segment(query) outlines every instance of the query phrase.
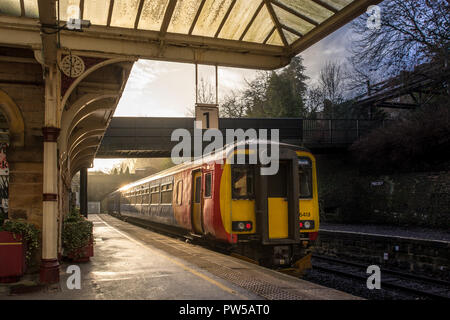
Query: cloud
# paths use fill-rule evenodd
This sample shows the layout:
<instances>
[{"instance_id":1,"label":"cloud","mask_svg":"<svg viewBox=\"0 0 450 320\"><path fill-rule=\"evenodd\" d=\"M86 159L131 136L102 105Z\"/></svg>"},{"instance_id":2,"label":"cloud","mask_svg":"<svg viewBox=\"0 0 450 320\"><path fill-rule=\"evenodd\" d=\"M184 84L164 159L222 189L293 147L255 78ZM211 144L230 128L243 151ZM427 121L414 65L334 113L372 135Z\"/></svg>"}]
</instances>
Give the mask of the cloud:
<instances>
[{"instance_id":1,"label":"cloud","mask_svg":"<svg viewBox=\"0 0 450 320\"><path fill-rule=\"evenodd\" d=\"M309 83L315 83L318 79L321 69L327 61L334 61L343 62L348 57L349 53L348 49L351 44L351 39L352 33L351 26L347 25L327 37L304 51L301 55L303 57L306 68L306 73L310 78Z\"/></svg>"},{"instance_id":2,"label":"cloud","mask_svg":"<svg viewBox=\"0 0 450 320\"><path fill-rule=\"evenodd\" d=\"M188 109L192 109L195 103L195 68L193 64L177 63L147 60L140 60L134 65L122 97L116 110L115 116L164 117L184 117ZM306 69L306 73L310 78L310 83L315 83L324 64L328 61L343 61L348 55L348 48L351 42L350 37L352 35L350 26L345 26L303 52L302 55ZM253 80L257 74L258 70L219 67L219 102L232 91L242 90L245 86L245 80ZM208 66L199 66L199 78L204 77L215 87L215 76L214 67Z\"/></svg>"}]
</instances>

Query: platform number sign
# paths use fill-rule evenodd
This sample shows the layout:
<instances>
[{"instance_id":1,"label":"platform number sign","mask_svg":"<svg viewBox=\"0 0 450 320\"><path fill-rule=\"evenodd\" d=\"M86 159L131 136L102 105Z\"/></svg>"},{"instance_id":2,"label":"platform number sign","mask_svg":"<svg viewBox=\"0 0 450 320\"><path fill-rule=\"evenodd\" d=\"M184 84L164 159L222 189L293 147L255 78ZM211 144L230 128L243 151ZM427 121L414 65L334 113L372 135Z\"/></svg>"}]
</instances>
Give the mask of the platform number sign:
<instances>
[{"instance_id":1,"label":"platform number sign","mask_svg":"<svg viewBox=\"0 0 450 320\"><path fill-rule=\"evenodd\" d=\"M366 282L368 290L372 290L377 289L377 290L381 289L381 272L380 267L375 265L370 265L367 269L366 273L370 275Z\"/></svg>"}]
</instances>

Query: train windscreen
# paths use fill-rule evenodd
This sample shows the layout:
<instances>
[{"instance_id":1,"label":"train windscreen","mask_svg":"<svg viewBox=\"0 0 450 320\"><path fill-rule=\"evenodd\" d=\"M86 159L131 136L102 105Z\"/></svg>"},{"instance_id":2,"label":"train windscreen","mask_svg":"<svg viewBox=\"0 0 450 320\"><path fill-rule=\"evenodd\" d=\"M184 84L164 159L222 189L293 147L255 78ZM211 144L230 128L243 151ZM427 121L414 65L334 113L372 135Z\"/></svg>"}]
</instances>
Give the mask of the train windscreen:
<instances>
[{"instance_id":1,"label":"train windscreen","mask_svg":"<svg viewBox=\"0 0 450 320\"><path fill-rule=\"evenodd\" d=\"M310 159L308 158L300 158L298 162L299 164L298 170L299 180L299 197L302 199L308 199L312 198L312 164Z\"/></svg>"}]
</instances>

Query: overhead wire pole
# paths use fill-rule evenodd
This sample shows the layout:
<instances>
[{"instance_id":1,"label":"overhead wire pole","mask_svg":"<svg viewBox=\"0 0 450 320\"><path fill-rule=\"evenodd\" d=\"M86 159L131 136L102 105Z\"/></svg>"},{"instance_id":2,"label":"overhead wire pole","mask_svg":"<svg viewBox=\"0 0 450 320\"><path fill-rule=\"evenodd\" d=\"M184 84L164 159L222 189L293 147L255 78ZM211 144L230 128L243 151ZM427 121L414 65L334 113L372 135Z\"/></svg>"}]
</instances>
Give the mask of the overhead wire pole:
<instances>
[{"instance_id":1,"label":"overhead wire pole","mask_svg":"<svg viewBox=\"0 0 450 320\"><path fill-rule=\"evenodd\" d=\"M198 65L199 64L195 63L195 92L196 96L195 103L197 106L198 102Z\"/></svg>"},{"instance_id":2,"label":"overhead wire pole","mask_svg":"<svg viewBox=\"0 0 450 320\"><path fill-rule=\"evenodd\" d=\"M218 66L216 63L215 68L215 72L216 88L216 104L218 107L219 102L218 104Z\"/></svg>"},{"instance_id":3,"label":"overhead wire pole","mask_svg":"<svg viewBox=\"0 0 450 320\"><path fill-rule=\"evenodd\" d=\"M88 176L88 172L86 166L79 171L80 173L80 214L86 217L87 219L88 215L88 201L87 192Z\"/></svg>"}]
</instances>

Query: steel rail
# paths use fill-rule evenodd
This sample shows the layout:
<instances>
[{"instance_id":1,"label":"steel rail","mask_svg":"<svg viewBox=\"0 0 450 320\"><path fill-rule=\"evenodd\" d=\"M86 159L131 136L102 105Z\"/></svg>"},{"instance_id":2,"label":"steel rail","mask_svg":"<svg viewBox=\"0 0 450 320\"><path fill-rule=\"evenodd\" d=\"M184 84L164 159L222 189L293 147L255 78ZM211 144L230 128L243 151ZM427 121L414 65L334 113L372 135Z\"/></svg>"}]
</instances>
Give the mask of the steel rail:
<instances>
[{"instance_id":1,"label":"steel rail","mask_svg":"<svg viewBox=\"0 0 450 320\"><path fill-rule=\"evenodd\" d=\"M382 281L382 286L393 289L406 291L411 293L436 299L450 299L450 282L443 280L425 277L388 269L381 269L382 274L389 276L387 280ZM353 278L366 280L365 270L368 266L362 264L315 254L312 256L313 260L313 268L340 275ZM444 287L434 290L427 290L419 289L397 283L395 282L409 280L416 281L415 285L423 285L432 286L434 283ZM355 273L355 270L349 271L341 269L343 267L349 267L358 268L363 274ZM317 262L321 260L329 264L334 262L334 266L328 266ZM448 292L445 294L441 294L441 292Z\"/></svg>"}]
</instances>

